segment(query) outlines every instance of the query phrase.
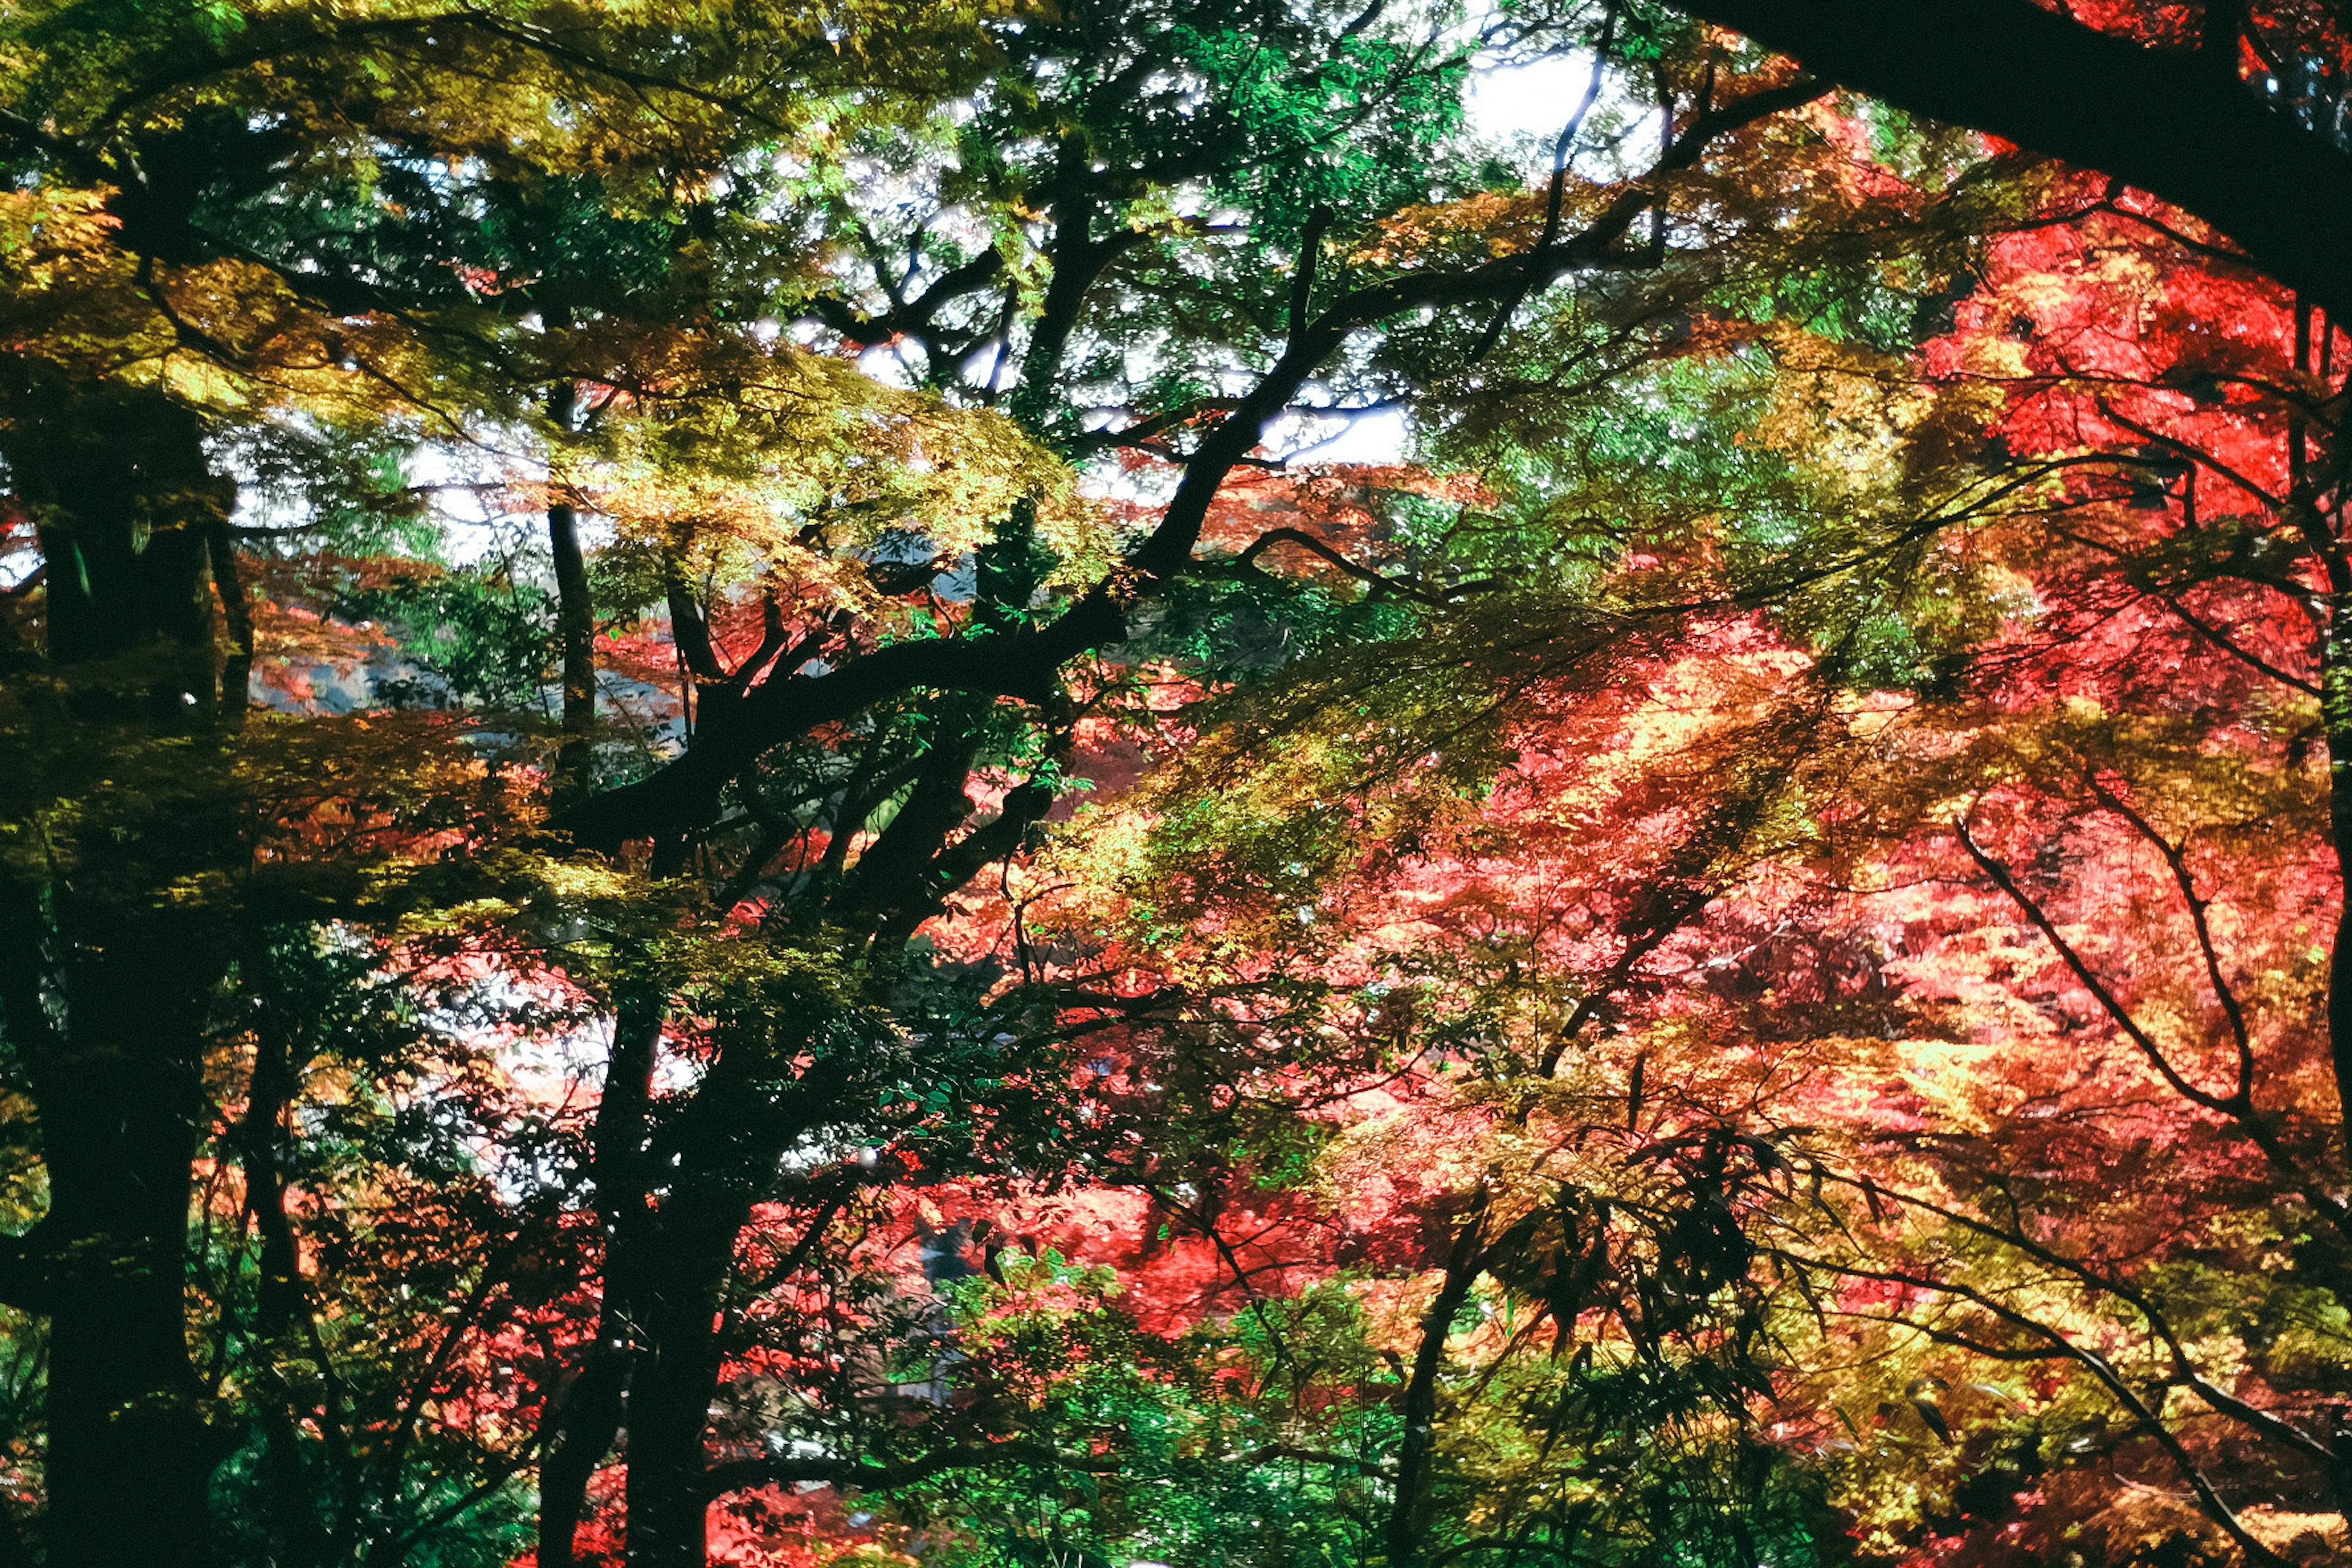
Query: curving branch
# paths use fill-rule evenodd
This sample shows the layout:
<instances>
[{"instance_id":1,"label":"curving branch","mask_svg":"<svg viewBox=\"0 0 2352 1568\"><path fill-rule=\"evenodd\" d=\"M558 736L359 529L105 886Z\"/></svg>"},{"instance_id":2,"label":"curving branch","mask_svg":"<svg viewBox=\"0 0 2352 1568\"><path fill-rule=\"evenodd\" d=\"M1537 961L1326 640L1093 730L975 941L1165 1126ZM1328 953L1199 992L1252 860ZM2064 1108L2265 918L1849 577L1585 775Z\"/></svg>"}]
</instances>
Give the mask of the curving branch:
<instances>
[{"instance_id":1,"label":"curving branch","mask_svg":"<svg viewBox=\"0 0 2352 1568\"><path fill-rule=\"evenodd\" d=\"M945 272L911 300L893 297L890 309L877 314L865 314L839 297L819 296L802 305L803 311L851 343L863 347L904 335L933 346L937 313L951 301L982 291L1003 273L1003 257L992 248ZM877 277L884 275L878 259L875 266Z\"/></svg>"},{"instance_id":2,"label":"curving branch","mask_svg":"<svg viewBox=\"0 0 2352 1568\"><path fill-rule=\"evenodd\" d=\"M1544 222L1535 248L1539 252L1549 247L1557 237L1563 211L1565 191L1573 147L1583 125L1599 99L1612 50L1620 13L1615 0L1612 0L1606 8L1587 89L1555 142ZM1524 289L1504 301L1467 358L1473 366L1482 362L1498 342L1526 294Z\"/></svg>"},{"instance_id":3,"label":"curving branch","mask_svg":"<svg viewBox=\"0 0 2352 1568\"><path fill-rule=\"evenodd\" d=\"M2121 817L2162 856L2189 912L2208 980L2229 1025L2237 1058L2237 1084L2231 1100L2252 1110L2255 1067L2249 1025L2238 996L2222 973L2219 955L2207 915L2210 901L2198 894L2183 846L2168 839L2153 824L2095 773L2086 774L2086 784L2105 809Z\"/></svg>"},{"instance_id":4,"label":"curving branch","mask_svg":"<svg viewBox=\"0 0 2352 1568\"><path fill-rule=\"evenodd\" d=\"M2024 893L2007 866L1983 849L1970 832L1966 818L1953 822L1954 836L1969 857L2052 944L2063 963L2170 1089L2181 1098L2206 1110L2238 1121L2252 1110L2232 1097L2216 1094L2191 1082L2171 1060L2162 1047L2090 966L2038 901Z\"/></svg>"},{"instance_id":5,"label":"curving branch","mask_svg":"<svg viewBox=\"0 0 2352 1568\"><path fill-rule=\"evenodd\" d=\"M2290 1563L2252 1533L2179 1436L2105 1356L1979 1289L1897 1268L1874 1268L1802 1258L1774 1249L1794 1266L1823 1268L1844 1279L1900 1286L1967 1301L2027 1338L2046 1343L2054 1359L2071 1360L2084 1368L2171 1459L2206 1512L2252 1560L2266 1568L2293 1568Z\"/></svg>"},{"instance_id":6,"label":"curving branch","mask_svg":"<svg viewBox=\"0 0 2352 1568\"><path fill-rule=\"evenodd\" d=\"M2251 1079L2242 1075L2231 1092L2223 1096L2198 1087L2183 1075L2158 1042L2067 940L2040 903L2024 893L2007 866L1980 847L1964 818L1954 821L1954 832L1964 851L2049 942L2064 964L2169 1088L2187 1101L2224 1119L2294 1185L2294 1190L2339 1230L2352 1229L2352 1208L2329 1194L2295 1161L2251 1100Z\"/></svg>"},{"instance_id":7,"label":"curving branch","mask_svg":"<svg viewBox=\"0 0 2352 1568\"><path fill-rule=\"evenodd\" d=\"M2121 1300L2140 1315L2153 1339L2160 1343L2179 1384L2187 1387L2215 1412L2240 1422L2270 1441L2324 1466L2335 1463L2333 1451L2326 1441L2273 1413L2220 1387L2197 1368L2181 1336L2163 1310L2144 1291L2127 1280L2035 1241L2021 1228L2002 1228L1925 1197L1881 1189L1882 1194L1900 1206L1928 1214L1990 1242L2011 1249L2074 1280L2086 1289ZM1838 1178L1843 1184L1860 1185L1851 1178Z\"/></svg>"},{"instance_id":8,"label":"curving branch","mask_svg":"<svg viewBox=\"0 0 2352 1568\"><path fill-rule=\"evenodd\" d=\"M2228 236L2270 277L2311 297L2335 316L2352 320L2352 161L2323 137L2263 103L2229 66L2194 52L2157 49L2094 29L2028 0L1677 0L1678 9L1743 33L1801 61L1811 71L1919 114L1969 127L2116 178L2194 214Z\"/></svg>"},{"instance_id":9,"label":"curving branch","mask_svg":"<svg viewBox=\"0 0 2352 1568\"><path fill-rule=\"evenodd\" d=\"M1286 543L1298 547L1355 581L1361 583L1374 595L1396 595L1433 606L1445 603L1444 596L1428 593L1410 578L1392 577L1358 563L1306 531L1290 527L1279 527L1263 532L1234 559L1234 567L1264 582L1272 577L1255 565L1258 558L1276 546Z\"/></svg>"},{"instance_id":10,"label":"curving branch","mask_svg":"<svg viewBox=\"0 0 2352 1568\"><path fill-rule=\"evenodd\" d=\"M610 852L629 839L698 833L715 818L723 791L761 752L823 724L847 719L875 703L926 689L1048 703L1066 662L1123 638L1132 607L1189 573L1209 510L1230 473L1249 462L1264 434L1331 355L1357 332L1412 310L1491 303L1582 270L1656 265L1656 256L1622 245L1637 218L1656 205L1659 179L1694 165L1714 138L1822 95L1825 84L1803 79L1700 110L1647 175L1628 184L1583 231L1563 242L1463 269L1412 273L1352 290L1292 331L1265 375L1204 433L1156 528L1109 574L1051 623L965 638L891 644L819 675L771 679L746 695L724 727L698 733L689 750L648 776L557 814L550 825L584 847ZM1131 232L1097 242L1083 239L1085 202L1073 195L1063 212L1072 269L1066 288L1059 269L1028 358L1053 363L1072 327L1084 291L1111 258L1133 239ZM1034 365L1025 367L1015 416L1034 424L1044 390Z\"/></svg>"}]
</instances>

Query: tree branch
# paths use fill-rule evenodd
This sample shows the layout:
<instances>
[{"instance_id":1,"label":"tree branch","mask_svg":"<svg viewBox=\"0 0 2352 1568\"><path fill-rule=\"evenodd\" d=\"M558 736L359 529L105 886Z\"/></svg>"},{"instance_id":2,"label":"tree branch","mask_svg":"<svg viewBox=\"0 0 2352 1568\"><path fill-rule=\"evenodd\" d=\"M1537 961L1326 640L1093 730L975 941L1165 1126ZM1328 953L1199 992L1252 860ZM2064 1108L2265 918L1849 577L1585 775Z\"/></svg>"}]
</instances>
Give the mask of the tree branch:
<instances>
[{"instance_id":1,"label":"tree branch","mask_svg":"<svg viewBox=\"0 0 2352 1568\"><path fill-rule=\"evenodd\" d=\"M1963 850L2050 942L2064 964L2175 1093L2189 1102L2216 1114L2239 1120L2240 1110L2230 1098L2215 1094L2190 1083L2172 1063L2163 1048L2063 935L2039 902L2025 894L2007 867L1979 846L1964 818L1954 820L1953 830Z\"/></svg>"},{"instance_id":2,"label":"tree branch","mask_svg":"<svg viewBox=\"0 0 2352 1568\"><path fill-rule=\"evenodd\" d=\"M2196 215L2232 238L2272 279L2308 294L2335 316L2352 318L2352 158L2263 102L2235 77L2193 53L2159 51L2091 28L2027 0L1676 0L1681 10L1744 33L1801 61L1811 71L1915 112L1981 131L2116 178Z\"/></svg>"},{"instance_id":3,"label":"tree branch","mask_svg":"<svg viewBox=\"0 0 2352 1568\"><path fill-rule=\"evenodd\" d=\"M2125 820L2162 856L2189 910L2209 983L2229 1025L2237 1057L2237 1087L2231 1100L2251 1112L2255 1067L2249 1026L2242 1005L2221 973L2220 959L2207 915L2210 900L2198 895L2183 847L2166 838L2143 815L2092 773L2085 782L2104 807Z\"/></svg>"},{"instance_id":4,"label":"tree branch","mask_svg":"<svg viewBox=\"0 0 2352 1568\"><path fill-rule=\"evenodd\" d=\"M2291 1563L2254 1537L2223 1499L2183 1443L2102 1353L2078 1344L2062 1332L1977 1289L1949 1281L1895 1269L1875 1269L1790 1258L1789 1261L1804 1267L1825 1268L1844 1278L1900 1285L1969 1301L2012 1329L2049 1344L2059 1356L2074 1361L2092 1374L2171 1458L2208 1514L2256 1562L2269 1568L2293 1568Z\"/></svg>"},{"instance_id":5,"label":"tree branch","mask_svg":"<svg viewBox=\"0 0 2352 1568\"><path fill-rule=\"evenodd\" d=\"M892 644L815 677L772 678L736 704L728 724L703 730L688 751L647 777L558 814L550 824L584 847L611 851L630 838L694 833L713 819L725 787L766 748L895 696L929 688L1047 703L1065 662L1124 637L1130 606L1186 572L1215 495L1308 379L1354 332L1404 312L1494 301L1582 269L1654 264L1654 258L1624 253L1618 242L1656 199L1655 180L1695 164L1713 137L1822 95L1824 84L1802 79L1701 111L1647 176L1628 185L1580 235L1549 248L1462 269L1412 273L1353 290L1292 334L1266 374L1202 438L1157 526L1122 563L1049 625L966 637ZM1081 201L1063 212L1061 250L1084 250L1083 266L1056 258L1055 283L1028 355L1014 414L1034 427L1080 297L1102 265L1135 238L1132 231L1091 245L1082 240Z\"/></svg>"}]
</instances>

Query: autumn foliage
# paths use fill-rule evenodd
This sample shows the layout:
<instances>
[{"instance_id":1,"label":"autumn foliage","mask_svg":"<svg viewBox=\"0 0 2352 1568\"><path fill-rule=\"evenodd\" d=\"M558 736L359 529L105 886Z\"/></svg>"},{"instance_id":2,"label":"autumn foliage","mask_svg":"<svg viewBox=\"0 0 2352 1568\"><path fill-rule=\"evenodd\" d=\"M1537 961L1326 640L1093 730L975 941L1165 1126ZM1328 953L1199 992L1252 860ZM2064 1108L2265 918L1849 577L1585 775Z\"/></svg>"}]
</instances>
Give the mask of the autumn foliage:
<instances>
[{"instance_id":1,"label":"autumn foliage","mask_svg":"<svg viewBox=\"0 0 2352 1568\"><path fill-rule=\"evenodd\" d=\"M0 1568L234 1565L1623 1568L2311 1568L2352 1558L2352 572L2337 162L2352 163L2352 31L2332 5L1889 1L1865 27L1846 0L687 4L42 4L0 7ZM2203 139L2116 141L2152 82ZM1927 49L1965 12L1972 53Z\"/></svg>"}]
</instances>

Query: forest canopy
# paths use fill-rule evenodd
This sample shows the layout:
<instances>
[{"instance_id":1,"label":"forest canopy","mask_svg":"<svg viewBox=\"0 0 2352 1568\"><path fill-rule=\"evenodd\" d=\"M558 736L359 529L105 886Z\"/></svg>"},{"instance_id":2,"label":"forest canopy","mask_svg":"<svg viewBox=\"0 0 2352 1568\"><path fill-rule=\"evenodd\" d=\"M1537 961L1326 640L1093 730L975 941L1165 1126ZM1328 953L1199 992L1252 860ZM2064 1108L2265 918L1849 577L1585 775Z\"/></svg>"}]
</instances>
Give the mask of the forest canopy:
<instances>
[{"instance_id":1,"label":"forest canopy","mask_svg":"<svg viewBox=\"0 0 2352 1568\"><path fill-rule=\"evenodd\" d=\"M2352 1560L2352 7L2309 0L0 0L0 1568L2308 1568Z\"/></svg>"}]
</instances>

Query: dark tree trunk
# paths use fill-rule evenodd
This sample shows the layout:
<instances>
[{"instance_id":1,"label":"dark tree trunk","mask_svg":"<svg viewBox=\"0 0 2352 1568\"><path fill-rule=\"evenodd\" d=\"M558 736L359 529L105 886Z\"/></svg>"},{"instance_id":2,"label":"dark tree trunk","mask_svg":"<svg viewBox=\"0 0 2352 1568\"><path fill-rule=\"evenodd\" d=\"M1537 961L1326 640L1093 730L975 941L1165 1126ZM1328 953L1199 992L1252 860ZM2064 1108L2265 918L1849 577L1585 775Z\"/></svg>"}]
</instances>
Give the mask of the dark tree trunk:
<instances>
[{"instance_id":1,"label":"dark tree trunk","mask_svg":"<svg viewBox=\"0 0 2352 1568\"><path fill-rule=\"evenodd\" d=\"M202 1078L209 1000L226 965L226 921L218 910L159 896L164 885L232 866L238 817L233 801L206 795L201 747L166 789L128 791L117 816L81 826L66 847L72 869L19 860L0 888L0 989L37 1117L50 1207L26 1247L39 1273L38 1307L48 1318L47 1510L40 1527L48 1563L96 1568L189 1568L206 1560L209 1477L218 1458L187 1346L184 1302L194 1164L205 1121ZM102 784L116 746L138 769L142 750L163 736L201 736L218 718L212 553L235 491L208 468L195 416L156 391L47 384L20 363L0 363L0 447L16 497L35 512L47 570L44 597L48 664L67 679L69 773L23 780L36 797L51 787L103 814L114 809Z\"/></svg>"},{"instance_id":2,"label":"dark tree trunk","mask_svg":"<svg viewBox=\"0 0 2352 1568\"><path fill-rule=\"evenodd\" d=\"M572 1568L577 1532L585 1514L589 1483L614 1443L624 1422L634 1326L632 1268L643 1255L648 1196L644 1161L651 1087L663 1022L663 1000L658 994L625 995L616 1012L614 1042L593 1130L593 1176L598 1216L604 1227L605 1257L596 1337L574 1376L557 1396L548 1416L551 1429L540 1473L539 1568Z\"/></svg>"},{"instance_id":3,"label":"dark tree trunk","mask_svg":"<svg viewBox=\"0 0 2352 1568\"><path fill-rule=\"evenodd\" d=\"M232 724L241 723L250 699L250 682L256 646L254 626L242 577L236 568L232 531L226 518L219 518L207 530L208 559L213 583L222 606L227 644L219 680L219 700L225 719Z\"/></svg>"},{"instance_id":4,"label":"dark tree trunk","mask_svg":"<svg viewBox=\"0 0 2352 1568\"><path fill-rule=\"evenodd\" d=\"M259 1029L247 1097L236 1140L247 1188L247 1207L259 1243L259 1270L253 1325L257 1340L278 1349L262 1357L253 1375L260 1396L257 1425L260 1432L273 1533L273 1568L311 1568L331 1561L335 1549L320 1510L320 1494L305 1464L299 1424L307 1413L302 1398L283 1373L280 1360L310 1309L300 1270L299 1247L282 1166L284 1115L299 1089L303 1063L283 1017L266 1017ZM333 1414L320 1411L323 1425Z\"/></svg>"},{"instance_id":5,"label":"dark tree trunk","mask_svg":"<svg viewBox=\"0 0 2352 1568\"><path fill-rule=\"evenodd\" d=\"M1484 1256L1482 1237L1486 1202L1483 1189L1454 1238L1440 1289L1422 1319L1415 1358L1399 1403L1403 1429L1397 1459L1395 1488L1386 1530L1389 1568L1418 1568L1428 1524L1430 1472L1435 1453L1435 1428L1438 1385L1451 1330L1480 1273Z\"/></svg>"},{"instance_id":6,"label":"dark tree trunk","mask_svg":"<svg viewBox=\"0 0 2352 1568\"><path fill-rule=\"evenodd\" d=\"M115 388L78 395L72 390L9 375L0 392L12 406L2 447L16 497L34 510L47 573L43 585L47 650L52 666L71 667L129 658L146 660L137 683L151 691L158 712L184 721L184 708L210 711L216 695L211 547L234 500L234 487L210 471L194 415L159 394Z\"/></svg>"},{"instance_id":7,"label":"dark tree trunk","mask_svg":"<svg viewBox=\"0 0 2352 1568\"><path fill-rule=\"evenodd\" d=\"M2326 1014L2336 1084L2345 1137L2352 1144L2352 648L2346 642L2352 635L2352 605L2338 595L2322 658L2323 705L2328 745L2330 826L2340 877L2339 923L2333 941Z\"/></svg>"},{"instance_id":8,"label":"dark tree trunk","mask_svg":"<svg viewBox=\"0 0 2352 1568\"><path fill-rule=\"evenodd\" d=\"M743 1015L742 1032L728 1040L673 1131L675 1164L656 1162L667 1189L619 1264L630 1293L638 1342L629 1373L626 1416L627 1561L631 1568L703 1568L709 1490L706 1436L722 1366L721 1321L739 1237L761 1198L772 1193L779 1159L795 1142L835 1115L853 1068L837 1054L820 1058L783 1088L780 1081L817 1035L782 1023L788 1004Z\"/></svg>"},{"instance_id":9,"label":"dark tree trunk","mask_svg":"<svg viewBox=\"0 0 2352 1568\"><path fill-rule=\"evenodd\" d=\"M593 731L596 700L593 600L580 538L578 511L556 488L547 510L549 542L557 591L557 620L561 657L562 739L556 772L554 795L560 805L578 801L593 784ZM549 419L558 431L571 432L578 416L576 386L567 379L550 389L547 407ZM569 312L551 314L550 326L569 328ZM550 470L551 487L562 484L551 448Z\"/></svg>"},{"instance_id":10,"label":"dark tree trunk","mask_svg":"<svg viewBox=\"0 0 2352 1568\"><path fill-rule=\"evenodd\" d=\"M52 1201L42 1232L50 1258L46 1535L49 1562L117 1568L184 1568L205 1560L208 1480L215 1459L187 1349L184 1296L194 1160L201 1132L203 1105L192 1004L208 976L131 941L121 953L81 970L69 988L70 1037L57 1049L41 1053L33 1076Z\"/></svg>"},{"instance_id":11,"label":"dark tree trunk","mask_svg":"<svg viewBox=\"0 0 2352 1568\"><path fill-rule=\"evenodd\" d=\"M629 1363L625 1349L615 1342L621 1331L614 1291L608 1279L596 1342L587 1349L581 1368L561 1395L561 1406L550 1415L555 1426L541 1464L537 1564L541 1568L573 1568L578 1531L586 1515L588 1487L622 1426Z\"/></svg>"},{"instance_id":12,"label":"dark tree trunk","mask_svg":"<svg viewBox=\"0 0 2352 1568\"><path fill-rule=\"evenodd\" d=\"M595 710L595 670L593 639L593 605L579 536L576 509L559 503L549 508L548 523L559 596L558 616L562 652L562 726L563 737L559 767L562 777L558 795L570 797L587 786Z\"/></svg>"},{"instance_id":13,"label":"dark tree trunk","mask_svg":"<svg viewBox=\"0 0 2352 1568\"><path fill-rule=\"evenodd\" d=\"M640 1347L631 1372L627 1415L627 1562L630 1568L702 1568L706 1559L706 1432L721 1368L721 1349L717 1328L737 1234L749 1216L749 1207L689 1200L686 1205L666 1205L661 1245L639 1287ZM675 1212L682 1206L703 1211L690 1215Z\"/></svg>"}]
</instances>

